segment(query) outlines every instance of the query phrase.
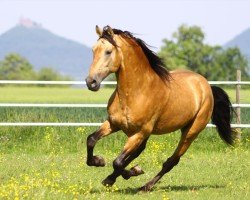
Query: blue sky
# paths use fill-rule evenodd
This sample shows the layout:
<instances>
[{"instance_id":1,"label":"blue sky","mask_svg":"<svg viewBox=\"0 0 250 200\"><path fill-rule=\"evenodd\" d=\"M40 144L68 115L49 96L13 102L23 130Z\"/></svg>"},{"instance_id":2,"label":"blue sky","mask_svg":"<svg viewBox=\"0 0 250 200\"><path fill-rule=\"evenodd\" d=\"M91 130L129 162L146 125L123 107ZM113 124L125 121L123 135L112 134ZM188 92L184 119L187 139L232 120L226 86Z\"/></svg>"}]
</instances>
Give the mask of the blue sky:
<instances>
[{"instance_id":1,"label":"blue sky","mask_svg":"<svg viewBox=\"0 0 250 200\"><path fill-rule=\"evenodd\" d=\"M15 25L21 16L31 19L43 25L43 27L57 34L77 41L91 47L97 39L95 32L95 25L104 26L108 24L113 27L131 31L151 45L156 47L156 51L162 44L162 38L170 38L172 33L182 24L201 26L206 34L206 42L210 44L218 44L222 45L244 30L250 27L250 1L244 0L125 0L108 0L106 1L96 0L19 0L0 0L0 11L1 15L0 22L0 35Z\"/></svg>"}]
</instances>

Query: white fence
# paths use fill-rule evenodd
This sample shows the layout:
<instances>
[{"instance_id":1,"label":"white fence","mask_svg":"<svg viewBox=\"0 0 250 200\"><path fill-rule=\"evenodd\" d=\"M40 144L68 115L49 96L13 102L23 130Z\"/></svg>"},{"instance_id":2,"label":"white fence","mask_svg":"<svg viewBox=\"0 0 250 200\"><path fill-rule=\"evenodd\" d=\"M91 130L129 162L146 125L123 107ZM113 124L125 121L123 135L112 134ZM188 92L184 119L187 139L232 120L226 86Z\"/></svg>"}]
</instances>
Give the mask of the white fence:
<instances>
[{"instance_id":1,"label":"white fence","mask_svg":"<svg viewBox=\"0 0 250 200\"><path fill-rule=\"evenodd\" d=\"M23 103L0 103L0 107L53 107L66 108L64 107L73 108L106 108L107 104L49 104L43 103L45 104ZM27 122L0 122L0 126L100 126L102 123L97 122L93 123L76 123L62 122L58 123L44 122L31 122L33 123ZM82 81L16 81L4 80L0 80L0 84L23 84L27 85L31 84L42 85L86 85L86 83ZM250 81L210 81L208 82L212 85L250 85ZM232 105L233 107L238 108L250 108L250 104L243 104L237 103ZM232 124L232 127L241 128L250 128L250 124ZM114 85L117 83L114 81L103 81L102 85ZM214 127L214 125L208 123L207 127Z\"/></svg>"}]
</instances>

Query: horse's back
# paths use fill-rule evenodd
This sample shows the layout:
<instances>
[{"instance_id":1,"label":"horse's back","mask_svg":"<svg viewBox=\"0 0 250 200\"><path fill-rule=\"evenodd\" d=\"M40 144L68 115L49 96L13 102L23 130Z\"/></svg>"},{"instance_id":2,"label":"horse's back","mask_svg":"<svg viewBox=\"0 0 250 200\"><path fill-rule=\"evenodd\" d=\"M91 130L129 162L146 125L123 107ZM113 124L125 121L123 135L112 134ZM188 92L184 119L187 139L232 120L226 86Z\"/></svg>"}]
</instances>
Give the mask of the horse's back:
<instances>
[{"instance_id":1,"label":"horse's back","mask_svg":"<svg viewBox=\"0 0 250 200\"><path fill-rule=\"evenodd\" d=\"M208 116L205 123L210 119L213 106L213 97L210 85L205 78L198 74L187 70L176 70L171 72L171 78L167 86L170 91L169 96L165 102L162 114L160 116L154 132L157 134L175 131L185 126L194 120L198 112L202 109L204 110L203 112Z\"/></svg>"}]
</instances>

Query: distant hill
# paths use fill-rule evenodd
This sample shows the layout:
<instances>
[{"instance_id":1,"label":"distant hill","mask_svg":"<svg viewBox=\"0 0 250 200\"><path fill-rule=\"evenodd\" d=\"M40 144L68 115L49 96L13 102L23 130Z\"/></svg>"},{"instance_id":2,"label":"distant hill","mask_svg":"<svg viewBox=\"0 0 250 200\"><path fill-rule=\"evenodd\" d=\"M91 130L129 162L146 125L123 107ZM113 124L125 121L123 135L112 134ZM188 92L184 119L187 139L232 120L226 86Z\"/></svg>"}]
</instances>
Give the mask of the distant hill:
<instances>
[{"instance_id":1,"label":"distant hill","mask_svg":"<svg viewBox=\"0 0 250 200\"><path fill-rule=\"evenodd\" d=\"M92 60L92 53L90 48L74 41L66 39L62 37L56 35L47 30L42 28L41 25L34 23L35 24L25 22L14 27L0 36L0 60L2 60L7 54L15 52L23 56L29 60L32 64L36 70L47 66L51 67L63 75L67 75L76 80L82 80L87 74L89 66Z\"/></svg>"},{"instance_id":2,"label":"distant hill","mask_svg":"<svg viewBox=\"0 0 250 200\"><path fill-rule=\"evenodd\" d=\"M241 51L248 59L249 61L250 59L250 28L249 28L238 35L230 41L223 46L226 47L238 47Z\"/></svg>"}]
</instances>

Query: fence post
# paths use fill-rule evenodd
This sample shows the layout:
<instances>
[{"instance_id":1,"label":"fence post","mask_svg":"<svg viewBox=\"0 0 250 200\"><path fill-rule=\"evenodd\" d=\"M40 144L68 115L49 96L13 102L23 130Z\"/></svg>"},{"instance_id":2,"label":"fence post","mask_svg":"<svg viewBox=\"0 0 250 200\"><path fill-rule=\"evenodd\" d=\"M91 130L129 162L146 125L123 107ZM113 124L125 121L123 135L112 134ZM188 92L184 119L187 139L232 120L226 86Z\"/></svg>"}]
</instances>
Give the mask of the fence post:
<instances>
[{"instance_id":1,"label":"fence post","mask_svg":"<svg viewBox=\"0 0 250 200\"><path fill-rule=\"evenodd\" d=\"M240 90L241 86L238 82L238 84L236 84L236 104L240 104ZM241 108L239 107L237 107L236 110L237 115L236 119L236 123L239 124L241 124ZM236 138L239 142L241 139L241 129L239 128L237 128L235 136L235 140ZM241 70L238 69L237 72L236 77L236 79L239 83L241 80Z\"/></svg>"}]
</instances>

